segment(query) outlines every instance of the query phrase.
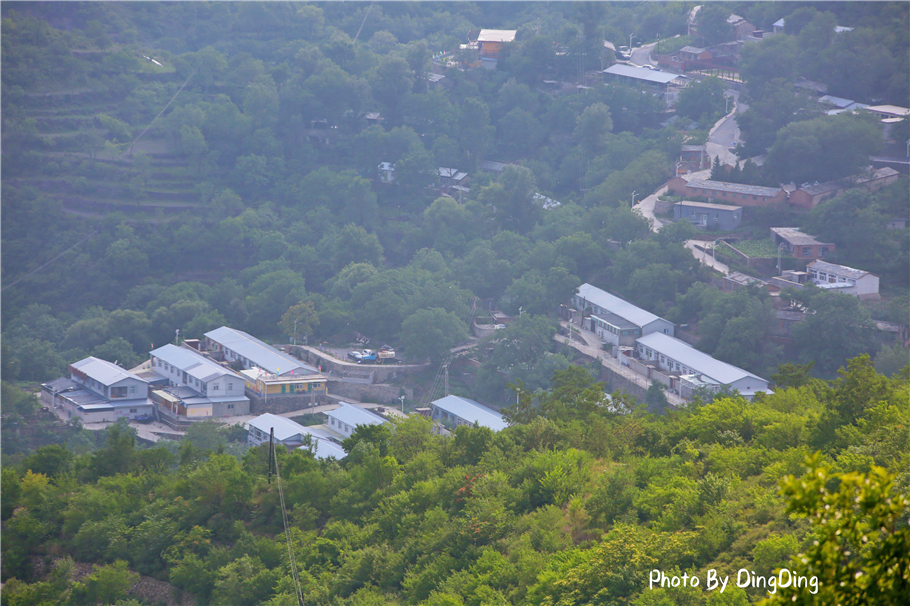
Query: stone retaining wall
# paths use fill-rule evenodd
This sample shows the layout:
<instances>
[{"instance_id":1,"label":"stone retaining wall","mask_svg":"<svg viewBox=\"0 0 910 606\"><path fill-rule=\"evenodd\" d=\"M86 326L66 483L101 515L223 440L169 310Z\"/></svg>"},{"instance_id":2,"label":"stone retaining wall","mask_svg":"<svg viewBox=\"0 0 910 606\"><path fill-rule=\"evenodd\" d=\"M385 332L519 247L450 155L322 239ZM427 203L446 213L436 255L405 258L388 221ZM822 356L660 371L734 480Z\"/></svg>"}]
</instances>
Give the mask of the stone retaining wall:
<instances>
[{"instance_id":1,"label":"stone retaining wall","mask_svg":"<svg viewBox=\"0 0 910 606\"><path fill-rule=\"evenodd\" d=\"M407 401L413 401L413 389L396 385L382 384L373 384L369 385L348 383L337 381L330 381L328 385L329 391L334 395L359 401L375 402L393 405L399 402L399 396L404 395Z\"/></svg>"},{"instance_id":2,"label":"stone retaining wall","mask_svg":"<svg viewBox=\"0 0 910 606\"><path fill-rule=\"evenodd\" d=\"M336 401L324 395L297 394L291 395L272 395L266 398L253 395L248 392L247 395L250 399L250 413L256 415L267 413L279 414L326 404L334 403Z\"/></svg>"}]
</instances>

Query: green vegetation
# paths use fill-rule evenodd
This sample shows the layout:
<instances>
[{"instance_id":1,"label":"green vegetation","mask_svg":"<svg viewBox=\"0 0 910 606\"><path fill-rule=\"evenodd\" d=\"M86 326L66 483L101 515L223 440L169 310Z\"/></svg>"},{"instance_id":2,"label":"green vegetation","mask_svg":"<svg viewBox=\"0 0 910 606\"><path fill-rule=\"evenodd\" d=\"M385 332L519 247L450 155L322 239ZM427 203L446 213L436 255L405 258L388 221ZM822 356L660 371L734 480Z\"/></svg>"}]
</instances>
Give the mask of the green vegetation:
<instances>
[{"instance_id":1,"label":"green vegetation","mask_svg":"<svg viewBox=\"0 0 910 606\"><path fill-rule=\"evenodd\" d=\"M764 575L789 565L795 574L816 575L824 595L846 595L873 586L885 597L900 591L906 581L907 507L910 400L908 369L892 380L876 374L868 357L860 357L830 383L808 377L805 367L780 374L777 392L748 404L734 394L655 417L618 395L606 402L602 386L577 367L555 372L551 388L534 394L522 388L518 404L508 411L514 425L499 433L463 426L444 438L432 434L430 422L418 416L387 426L360 427L345 444L345 461L316 462L308 452L278 450L278 461L302 592L307 604L468 604L496 598L500 604L588 604L595 600L635 603L663 596L698 604L710 604L710 591L648 588L648 572L656 567L705 577L712 568L731 575L743 567ZM266 604L293 603L294 588L276 481L267 482L267 447L255 448L239 458L187 443L174 459L164 448L138 449L128 433L114 426L96 451L76 456L64 448L46 446L17 465L4 465L4 604L34 603L37 595L47 604L123 603L136 572L167 581L199 603ZM29 554L52 554L53 565L44 579L32 576ZM95 562L92 575L74 583L71 560ZM767 588L745 588L737 594L750 601L768 597ZM843 588L838 580L861 572L871 579ZM846 561L831 559L843 549L852 551Z\"/></svg>"},{"instance_id":2,"label":"green vegetation","mask_svg":"<svg viewBox=\"0 0 910 606\"><path fill-rule=\"evenodd\" d=\"M754 240L744 240L735 242L734 246L736 250L752 258L776 258L778 254L778 247L768 238ZM792 256L786 251L782 251L782 257L788 257Z\"/></svg>"},{"instance_id":3,"label":"green vegetation","mask_svg":"<svg viewBox=\"0 0 910 606\"><path fill-rule=\"evenodd\" d=\"M702 141L707 133L676 130L659 98L635 87L579 81L579 70L613 62L602 42L686 34L689 5L650 3L3 3L2 10L3 189L2 434L2 605L158 604L164 599L132 588L138 575L155 578L195 604L295 604L289 543L306 603L339 606L507 604L743 604L769 597L761 588L717 594L646 588L649 569L695 574L748 568L768 574L782 565L820 578L829 600L858 599L836 586L843 574L865 573L883 602L906 593L906 576L895 572L904 545L910 418L906 348L876 336L871 319L907 323L907 299L891 296L870 311L855 299L811 289L785 294L810 311L781 348L770 295L753 287L726 294L710 286L712 275L683 245L691 225L669 225L656 233L628 206L668 180L684 142ZM243 428L194 423L183 440L146 447L124 422L96 432L50 418L32 396L38 383L61 376L69 364L91 354L132 368L154 347L228 324L270 341L352 343L355 332L394 346L399 357L434 365L413 388L428 395L437 366L491 308L518 317L470 352L481 366L450 374L452 392L505 408L511 427L501 432L465 426L439 437L421 416L353 434L344 461L317 462L307 451L277 449L283 496L269 479L266 450L248 449ZM745 155L769 154L763 170L749 162L728 173L731 181L821 180L857 171L880 145L878 126L850 116L821 117L816 102L792 87L798 76L827 80L832 94L906 106L908 4L835 3L814 9L755 2L735 9L763 30L785 16L788 32L744 47L740 67L749 109L738 117ZM688 407L667 410L666 395L655 383L641 402L595 381L601 368L554 341L557 313L583 281L601 286L692 331L701 350L775 382L774 393L749 403L730 391L704 392ZM906 230L885 230L889 219L907 214L907 180L873 193L846 192L803 215L777 209L754 209L755 225L796 225L837 246L835 260L876 272L886 292L908 288L910 253ZM516 42L503 46L496 70L464 69L477 55L459 49L467 32L482 28L517 29ZM680 95L679 113L706 130L723 106L723 83L707 78ZM707 5L698 24L708 41L729 37L725 6ZM438 166L466 172L469 190L440 191ZM394 183L381 183L378 166L394 164ZM759 239L742 244L750 255L771 241ZM854 31L830 36L832 19ZM834 562L832 550L849 548L854 556ZM839 519L818 515L827 504L838 508ZM501 172L482 170L485 160L505 165Z\"/></svg>"}]
</instances>

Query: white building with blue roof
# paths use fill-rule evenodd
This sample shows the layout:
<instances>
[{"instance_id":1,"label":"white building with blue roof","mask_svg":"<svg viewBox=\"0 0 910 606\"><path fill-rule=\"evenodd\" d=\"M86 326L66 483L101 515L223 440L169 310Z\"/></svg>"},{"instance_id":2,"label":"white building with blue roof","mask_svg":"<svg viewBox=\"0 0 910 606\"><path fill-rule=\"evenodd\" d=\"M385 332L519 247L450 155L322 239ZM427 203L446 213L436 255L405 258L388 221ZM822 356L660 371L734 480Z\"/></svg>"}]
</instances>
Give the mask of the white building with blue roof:
<instances>
[{"instance_id":1,"label":"white building with blue roof","mask_svg":"<svg viewBox=\"0 0 910 606\"><path fill-rule=\"evenodd\" d=\"M343 402L339 402L338 408L326 412L328 430L337 432L345 439L350 437L358 425L377 425L387 423L387 419L377 414L366 409Z\"/></svg>"},{"instance_id":2,"label":"white building with blue roof","mask_svg":"<svg viewBox=\"0 0 910 606\"><path fill-rule=\"evenodd\" d=\"M445 423L450 423L456 426L461 425L476 425L486 427L496 432L505 429L508 425L501 414L473 400L453 395L433 401L431 407L431 415L433 419Z\"/></svg>"},{"instance_id":3,"label":"white building with blue roof","mask_svg":"<svg viewBox=\"0 0 910 606\"><path fill-rule=\"evenodd\" d=\"M148 400L148 384L145 380L113 363L94 357L89 357L69 365L70 379L61 378L42 385L42 400L66 411L69 417L77 416L85 423L115 421L120 418L132 418L153 413L152 405Z\"/></svg>"},{"instance_id":4,"label":"white building with blue roof","mask_svg":"<svg viewBox=\"0 0 910 606\"><path fill-rule=\"evenodd\" d=\"M738 390L743 397L750 399L758 392L773 393L769 388L767 380L735 366L716 359L680 340L661 333L653 333L637 339L637 352L640 359L655 362L659 369L680 377L680 395L687 399L693 390L701 386L714 390L724 387Z\"/></svg>"},{"instance_id":5,"label":"white building with blue roof","mask_svg":"<svg viewBox=\"0 0 910 606\"><path fill-rule=\"evenodd\" d=\"M164 391L178 399L173 405L177 408L169 412L190 417L219 417L249 414L250 404L249 398L244 394L244 379L237 373L187 348L168 344L150 352L151 370L167 379L169 386Z\"/></svg>"},{"instance_id":6,"label":"white building with blue roof","mask_svg":"<svg viewBox=\"0 0 910 606\"><path fill-rule=\"evenodd\" d=\"M580 286L572 300L573 308L591 314L583 320L582 326L593 332L607 344L633 346L636 338L656 332L672 336L676 333L674 324L623 299L590 284L586 283Z\"/></svg>"},{"instance_id":7,"label":"white building with blue roof","mask_svg":"<svg viewBox=\"0 0 910 606\"><path fill-rule=\"evenodd\" d=\"M251 448L256 447L269 442L272 430L274 433L274 443L282 445L288 448L298 448L312 452L317 459L335 458L340 460L346 456L344 449L334 441L334 437L331 433L320 427L303 426L287 418L269 413L265 413L249 421L247 425L248 433L248 443Z\"/></svg>"},{"instance_id":8,"label":"white building with blue roof","mask_svg":"<svg viewBox=\"0 0 910 606\"><path fill-rule=\"evenodd\" d=\"M288 354L281 351L242 331L228 327L224 326L204 334L206 347L209 351L222 353L225 361L231 362L238 361L244 369L259 368L275 376L291 376L317 374L317 369Z\"/></svg>"}]
</instances>

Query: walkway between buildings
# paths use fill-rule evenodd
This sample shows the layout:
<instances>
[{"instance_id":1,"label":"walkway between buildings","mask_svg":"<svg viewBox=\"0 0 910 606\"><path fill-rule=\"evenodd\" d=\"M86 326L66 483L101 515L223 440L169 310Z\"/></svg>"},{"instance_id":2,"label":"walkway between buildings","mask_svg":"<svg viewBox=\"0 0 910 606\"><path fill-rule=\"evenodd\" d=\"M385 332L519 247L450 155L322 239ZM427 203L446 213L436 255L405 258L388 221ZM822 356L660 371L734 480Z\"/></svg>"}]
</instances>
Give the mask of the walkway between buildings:
<instances>
[{"instance_id":1,"label":"walkway between buildings","mask_svg":"<svg viewBox=\"0 0 910 606\"><path fill-rule=\"evenodd\" d=\"M559 334L554 335L554 340L566 344L591 357L600 360L601 364L640 387L647 390L651 384L650 380L634 371L630 368L622 365L619 360L615 359L607 352L601 349L599 337L582 329L575 334L583 338L584 344L578 341ZM678 406L687 403L678 395L669 391L664 391L667 400L671 405ZM560 325L564 327L567 331L571 331L572 325L567 321L560 321Z\"/></svg>"}]
</instances>

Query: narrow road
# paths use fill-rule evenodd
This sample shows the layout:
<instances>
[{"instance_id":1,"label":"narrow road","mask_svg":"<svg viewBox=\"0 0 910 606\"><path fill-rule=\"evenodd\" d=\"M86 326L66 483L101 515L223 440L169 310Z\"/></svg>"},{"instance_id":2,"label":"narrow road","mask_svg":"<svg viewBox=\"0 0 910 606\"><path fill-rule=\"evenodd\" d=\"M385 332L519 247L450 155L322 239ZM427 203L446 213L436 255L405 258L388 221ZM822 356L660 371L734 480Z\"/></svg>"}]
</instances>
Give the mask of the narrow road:
<instances>
[{"instance_id":1,"label":"narrow road","mask_svg":"<svg viewBox=\"0 0 910 606\"><path fill-rule=\"evenodd\" d=\"M730 273L729 267L714 258L707 250L707 246L713 244L700 240L687 240L684 246L692 251L693 256L704 264L726 275ZM697 248L696 246L702 247Z\"/></svg>"},{"instance_id":2,"label":"narrow road","mask_svg":"<svg viewBox=\"0 0 910 606\"><path fill-rule=\"evenodd\" d=\"M624 366L607 352L601 349L599 338L582 329L578 334L585 340L585 344L558 334L554 335L554 340L566 344L595 359L600 359L601 364L627 379L645 390L649 388L651 383L649 379ZM666 390L664 392L668 402L672 405L679 406L687 402L677 394ZM560 325L571 332L571 324L567 321L560 321Z\"/></svg>"}]
</instances>

